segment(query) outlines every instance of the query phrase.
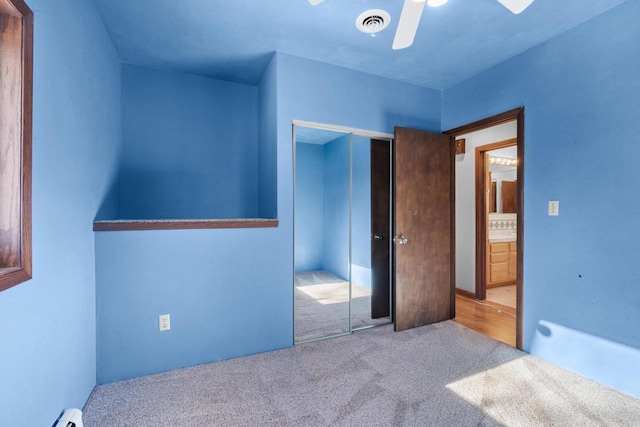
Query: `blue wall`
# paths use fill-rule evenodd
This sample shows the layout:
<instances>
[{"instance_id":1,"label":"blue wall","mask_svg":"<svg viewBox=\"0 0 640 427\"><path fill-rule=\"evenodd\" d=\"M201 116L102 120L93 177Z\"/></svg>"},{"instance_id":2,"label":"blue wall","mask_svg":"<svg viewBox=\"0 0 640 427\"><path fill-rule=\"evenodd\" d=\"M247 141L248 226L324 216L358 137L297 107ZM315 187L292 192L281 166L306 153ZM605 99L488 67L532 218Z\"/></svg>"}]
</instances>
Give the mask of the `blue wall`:
<instances>
[{"instance_id":1,"label":"blue wall","mask_svg":"<svg viewBox=\"0 0 640 427\"><path fill-rule=\"evenodd\" d=\"M293 272L278 267L286 247L278 242L279 228L258 229L186 230L126 232L105 232L96 234L97 314L98 332L98 383L102 383L290 346L291 342L292 291L281 284L289 280ZM171 331L158 332L158 314L171 314Z\"/></svg>"},{"instance_id":2,"label":"blue wall","mask_svg":"<svg viewBox=\"0 0 640 427\"><path fill-rule=\"evenodd\" d=\"M261 105L268 106L259 114L276 114L277 198L278 228L263 229L114 232L96 233L96 255L98 382L102 383L262 351L291 346L293 341L293 196L292 119L300 119L391 132L394 124L439 130L440 92L283 54L276 54L260 86ZM172 330L160 333L157 329L157 315L172 314ZM260 121L270 134L266 141L270 143L274 124ZM368 95L370 87L377 87L377 93ZM267 188L267 194L274 195L275 191ZM167 356L158 358L159 351Z\"/></svg>"},{"instance_id":3,"label":"blue wall","mask_svg":"<svg viewBox=\"0 0 640 427\"><path fill-rule=\"evenodd\" d=\"M124 149L121 176L121 216L126 219L219 218L258 217L258 88L215 80L187 74L123 65L122 70L122 118Z\"/></svg>"},{"instance_id":4,"label":"blue wall","mask_svg":"<svg viewBox=\"0 0 640 427\"><path fill-rule=\"evenodd\" d=\"M259 115L258 162L258 216L262 218L277 218L277 107L277 74L276 62L273 57L265 71L258 88Z\"/></svg>"},{"instance_id":5,"label":"blue wall","mask_svg":"<svg viewBox=\"0 0 640 427\"><path fill-rule=\"evenodd\" d=\"M286 214L279 217L281 226L287 227L288 213L293 212L292 195L287 183L291 181L291 150L287 148L291 140L291 124L294 119L345 126L382 132L392 133L395 125L434 131L440 131L440 117L441 95L438 91L281 53L276 53L278 72L278 140L279 212ZM368 145L366 148L354 137L354 191L358 191L354 196L353 262L352 269L353 278L356 283L367 286L370 279L370 232L370 218L368 213L365 223L359 210L364 206L370 211L370 200L366 197L360 197L371 191L359 191L364 182L369 180L367 167L370 163Z\"/></svg>"},{"instance_id":6,"label":"blue wall","mask_svg":"<svg viewBox=\"0 0 640 427\"><path fill-rule=\"evenodd\" d=\"M93 220L117 175L117 163L120 147L120 63L92 3L82 0L55 1L27 0L35 15L33 139L33 279L0 293L0 426L50 426L66 407L82 407L95 384L96 368L96 351ZM102 208L107 212L117 213L117 206L114 199Z\"/></svg>"},{"instance_id":7,"label":"blue wall","mask_svg":"<svg viewBox=\"0 0 640 427\"><path fill-rule=\"evenodd\" d=\"M448 90L443 93L443 129L448 129L523 105L525 113L524 345L526 350L636 396L640 396L640 290L636 268L640 230L635 212L640 211L640 193L637 189L640 173L637 163L640 158L640 102L640 51L639 2L626 2L602 15ZM548 200L560 200L560 217L547 216ZM568 335L575 345L567 347Z\"/></svg>"},{"instance_id":8,"label":"blue wall","mask_svg":"<svg viewBox=\"0 0 640 427\"><path fill-rule=\"evenodd\" d=\"M91 2L27 0L35 15L33 220L34 279L0 293L0 402L0 425L50 425L63 408L83 405L95 382L105 382L292 345L293 238L292 119L297 119L391 132L394 125L432 130L447 129L522 105L526 105L525 262L525 349L637 396L638 350L640 346L640 296L634 269L640 232L633 214L640 205L635 185L640 178L636 163L640 155L637 95L640 91L640 33L635 18L640 15L640 4L631 1L443 93L285 54L275 54L259 87L232 90L232 105L244 104L243 90L259 109L260 120L255 119L257 155L242 156L255 167L239 167L254 192L238 204L266 216L278 214L279 228L240 230L201 230L95 233L90 230L93 217L118 217L118 163L121 147L121 121L121 66ZM157 332L157 315L172 313L172 331ZM547 217L546 202L551 199L561 200L560 217ZM146 165L136 152L127 153L132 171ZM176 162L193 161L177 155ZM173 150L173 141L160 148Z\"/></svg>"},{"instance_id":9,"label":"blue wall","mask_svg":"<svg viewBox=\"0 0 640 427\"><path fill-rule=\"evenodd\" d=\"M323 238L324 172L324 145L304 143L297 142L296 148L295 210L296 214L295 227L295 272L322 270L323 266Z\"/></svg>"},{"instance_id":10,"label":"blue wall","mask_svg":"<svg viewBox=\"0 0 640 427\"><path fill-rule=\"evenodd\" d=\"M346 134L324 145L323 192L323 237L322 241L323 269L345 280L349 280L349 219L350 197L350 135Z\"/></svg>"}]
</instances>

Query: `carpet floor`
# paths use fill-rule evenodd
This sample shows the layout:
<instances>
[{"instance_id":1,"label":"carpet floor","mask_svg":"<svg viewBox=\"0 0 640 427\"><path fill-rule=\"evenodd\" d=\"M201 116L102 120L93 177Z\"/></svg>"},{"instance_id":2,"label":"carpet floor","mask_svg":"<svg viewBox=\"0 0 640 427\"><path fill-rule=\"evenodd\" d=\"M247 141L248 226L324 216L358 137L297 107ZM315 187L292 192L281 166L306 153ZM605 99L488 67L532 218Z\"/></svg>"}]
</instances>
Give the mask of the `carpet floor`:
<instances>
[{"instance_id":1,"label":"carpet floor","mask_svg":"<svg viewBox=\"0 0 640 427\"><path fill-rule=\"evenodd\" d=\"M85 427L137 426L428 426L637 426L640 415L640 400L615 391L475 332L452 321L448 321L395 334L391 325L366 330L333 339L306 343L287 349L193 367L95 387L84 409Z\"/></svg>"},{"instance_id":2,"label":"carpet floor","mask_svg":"<svg viewBox=\"0 0 640 427\"><path fill-rule=\"evenodd\" d=\"M294 308L294 318L295 340L297 342L320 338L349 332L349 282L325 271L313 271L307 272L295 273ZM353 283L351 290L352 294L351 313L351 328L353 329L390 323L390 318L371 319L371 289Z\"/></svg>"}]
</instances>

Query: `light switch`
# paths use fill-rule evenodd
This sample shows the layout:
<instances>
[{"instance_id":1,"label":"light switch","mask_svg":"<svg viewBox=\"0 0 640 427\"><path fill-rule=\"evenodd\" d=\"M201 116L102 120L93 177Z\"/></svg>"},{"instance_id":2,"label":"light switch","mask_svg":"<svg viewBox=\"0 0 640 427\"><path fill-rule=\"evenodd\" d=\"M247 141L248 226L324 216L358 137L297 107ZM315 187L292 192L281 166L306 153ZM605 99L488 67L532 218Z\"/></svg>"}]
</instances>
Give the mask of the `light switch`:
<instances>
[{"instance_id":1,"label":"light switch","mask_svg":"<svg viewBox=\"0 0 640 427\"><path fill-rule=\"evenodd\" d=\"M551 216L558 216L559 214L559 201L549 201L548 208L548 215Z\"/></svg>"}]
</instances>

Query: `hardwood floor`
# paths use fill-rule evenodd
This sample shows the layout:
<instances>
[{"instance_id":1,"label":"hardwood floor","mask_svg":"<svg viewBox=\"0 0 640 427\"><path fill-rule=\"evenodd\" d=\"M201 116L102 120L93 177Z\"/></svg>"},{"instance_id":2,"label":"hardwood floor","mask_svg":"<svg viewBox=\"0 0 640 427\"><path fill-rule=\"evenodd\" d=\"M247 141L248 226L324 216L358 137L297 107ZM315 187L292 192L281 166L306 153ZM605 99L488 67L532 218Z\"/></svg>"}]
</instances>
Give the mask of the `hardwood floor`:
<instances>
[{"instance_id":1,"label":"hardwood floor","mask_svg":"<svg viewBox=\"0 0 640 427\"><path fill-rule=\"evenodd\" d=\"M456 314L455 321L467 327L490 337L508 344L515 347L516 343L516 318L515 309L510 307L488 301L480 301L456 294Z\"/></svg>"}]
</instances>

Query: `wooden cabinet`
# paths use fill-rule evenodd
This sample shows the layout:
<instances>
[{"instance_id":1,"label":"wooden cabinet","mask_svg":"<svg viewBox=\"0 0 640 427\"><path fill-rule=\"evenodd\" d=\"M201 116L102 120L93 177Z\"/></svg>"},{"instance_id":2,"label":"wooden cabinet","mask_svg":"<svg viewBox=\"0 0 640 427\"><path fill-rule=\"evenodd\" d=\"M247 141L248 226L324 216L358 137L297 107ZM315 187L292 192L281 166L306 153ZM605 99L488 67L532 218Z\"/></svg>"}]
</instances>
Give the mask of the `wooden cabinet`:
<instances>
[{"instance_id":1,"label":"wooden cabinet","mask_svg":"<svg viewBox=\"0 0 640 427\"><path fill-rule=\"evenodd\" d=\"M517 245L514 240L513 242L509 242L489 243L488 257L487 262L487 287L494 287L504 285L512 284L516 282L517 272Z\"/></svg>"}]
</instances>

